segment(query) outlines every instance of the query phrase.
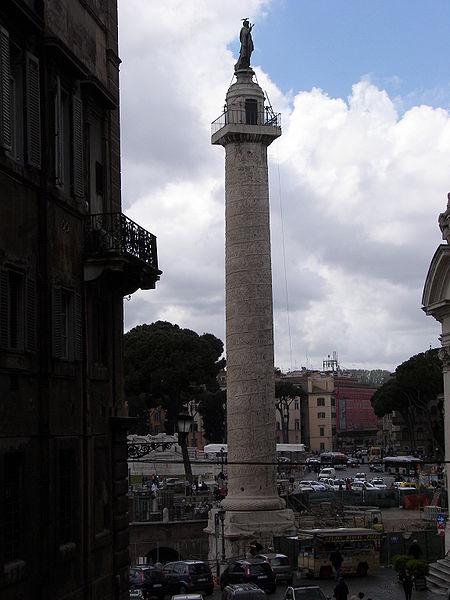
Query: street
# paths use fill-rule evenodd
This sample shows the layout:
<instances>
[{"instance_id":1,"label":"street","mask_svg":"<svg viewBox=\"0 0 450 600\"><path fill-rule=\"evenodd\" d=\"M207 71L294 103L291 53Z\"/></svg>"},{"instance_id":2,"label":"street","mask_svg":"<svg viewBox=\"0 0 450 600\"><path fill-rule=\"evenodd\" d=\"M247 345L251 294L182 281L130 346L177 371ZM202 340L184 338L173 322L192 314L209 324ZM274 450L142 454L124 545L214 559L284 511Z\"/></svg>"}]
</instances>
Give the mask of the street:
<instances>
[{"instance_id":1,"label":"street","mask_svg":"<svg viewBox=\"0 0 450 600\"><path fill-rule=\"evenodd\" d=\"M390 568L380 568L371 572L365 577L349 577L344 579L349 589L349 597L360 592L364 592L365 596L364 600L404 600L404 594L402 586L398 583L396 573ZM323 580L304 579L294 582L294 587L299 587L305 585L319 585L326 596L332 598L335 585L334 580ZM412 600L436 600L436 598L445 598L445 596L439 596L429 591L413 591ZM276 593L267 597L273 600L283 600L287 586L282 585L277 588ZM213 595L213 600L221 600L221 595L220 588L216 588Z\"/></svg>"}]
</instances>

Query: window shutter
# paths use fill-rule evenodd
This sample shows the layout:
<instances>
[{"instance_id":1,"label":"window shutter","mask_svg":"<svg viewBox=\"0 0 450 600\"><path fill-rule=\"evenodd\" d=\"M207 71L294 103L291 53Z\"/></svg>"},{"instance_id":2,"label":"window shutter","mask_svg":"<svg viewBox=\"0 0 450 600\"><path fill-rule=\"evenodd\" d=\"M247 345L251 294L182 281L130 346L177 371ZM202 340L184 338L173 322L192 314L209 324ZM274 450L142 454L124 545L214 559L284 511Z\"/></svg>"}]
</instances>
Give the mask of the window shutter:
<instances>
[{"instance_id":1,"label":"window shutter","mask_svg":"<svg viewBox=\"0 0 450 600\"><path fill-rule=\"evenodd\" d=\"M63 185L63 134L62 111L62 103L60 77L56 77L55 111L54 114L55 138L55 183L60 186Z\"/></svg>"},{"instance_id":2,"label":"window shutter","mask_svg":"<svg viewBox=\"0 0 450 600\"><path fill-rule=\"evenodd\" d=\"M31 54L27 52L26 57L26 105L27 127L27 158L28 164L37 168L41 168L41 124L40 101L40 87L39 62L37 58Z\"/></svg>"},{"instance_id":3,"label":"window shutter","mask_svg":"<svg viewBox=\"0 0 450 600\"><path fill-rule=\"evenodd\" d=\"M36 352L36 282L31 279L27 279L25 305L25 314L26 318L25 325L25 349L29 352Z\"/></svg>"},{"instance_id":4,"label":"window shutter","mask_svg":"<svg viewBox=\"0 0 450 600\"><path fill-rule=\"evenodd\" d=\"M80 361L82 360L83 352L82 353L83 348L82 341L83 343L82 326L82 296L78 293L74 293L74 357L75 360Z\"/></svg>"},{"instance_id":5,"label":"window shutter","mask_svg":"<svg viewBox=\"0 0 450 600\"><path fill-rule=\"evenodd\" d=\"M80 98L73 96L72 99L72 129L73 151L73 192L75 196L82 197L84 196L83 168L83 121L82 102Z\"/></svg>"},{"instance_id":6,"label":"window shutter","mask_svg":"<svg viewBox=\"0 0 450 600\"><path fill-rule=\"evenodd\" d=\"M62 342L61 319L61 314L62 290L60 286L55 286L53 290L53 300L52 323L52 342L53 356L56 358L62 358Z\"/></svg>"},{"instance_id":7,"label":"window shutter","mask_svg":"<svg viewBox=\"0 0 450 600\"><path fill-rule=\"evenodd\" d=\"M11 116L11 89L10 66L10 57L9 34L4 28L0 26L0 146L11 151L12 143Z\"/></svg>"},{"instance_id":8,"label":"window shutter","mask_svg":"<svg viewBox=\"0 0 450 600\"><path fill-rule=\"evenodd\" d=\"M0 273L0 349L4 350L8 348L8 299L9 295L8 290L8 281L9 279L7 270L1 270Z\"/></svg>"}]
</instances>

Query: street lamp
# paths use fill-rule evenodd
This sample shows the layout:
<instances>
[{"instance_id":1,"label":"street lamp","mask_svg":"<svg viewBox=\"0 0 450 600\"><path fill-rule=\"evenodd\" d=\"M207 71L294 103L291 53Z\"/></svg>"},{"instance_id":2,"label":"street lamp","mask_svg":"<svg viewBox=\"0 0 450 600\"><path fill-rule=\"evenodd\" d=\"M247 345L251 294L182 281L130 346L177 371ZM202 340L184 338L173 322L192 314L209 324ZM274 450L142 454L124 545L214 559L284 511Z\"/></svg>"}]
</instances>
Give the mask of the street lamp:
<instances>
[{"instance_id":1,"label":"street lamp","mask_svg":"<svg viewBox=\"0 0 450 600\"><path fill-rule=\"evenodd\" d=\"M178 441L182 451L183 460L185 471L185 475L190 484L192 483L192 471L187 448L187 436L191 428L193 421L193 417L186 412L188 411L181 411L177 416L177 421Z\"/></svg>"},{"instance_id":2,"label":"street lamp","mask_svg":"<svg viewBox=\"0 0 450 600\"><path fill-rule=\"evenodd\" d=\"M224 523L226 511L222 508L220 508L218 512L219 517L221 524L222 545L222 562L226 562L225 548L224 527Z\"/></svg>"}]
</instances>

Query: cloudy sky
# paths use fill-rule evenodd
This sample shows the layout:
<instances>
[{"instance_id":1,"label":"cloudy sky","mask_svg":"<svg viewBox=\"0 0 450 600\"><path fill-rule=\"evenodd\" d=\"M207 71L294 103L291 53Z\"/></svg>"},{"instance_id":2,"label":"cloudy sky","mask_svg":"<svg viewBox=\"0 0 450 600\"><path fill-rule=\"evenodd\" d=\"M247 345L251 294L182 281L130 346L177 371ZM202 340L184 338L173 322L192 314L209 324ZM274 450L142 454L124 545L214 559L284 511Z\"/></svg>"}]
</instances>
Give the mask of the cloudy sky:
<instances>
[{"instance_id":1,"label":"cloudy sky","mask_svg":"<svg viewBox=\"0 0 450 600\"><path fill-rule=\"evenodd\" d=\"M275 364L286 371L306 366L319 369L327 355L336 350L343 368L393 368L414 354L438 345L439 325L421 310L421 293L430 261L441 239L436 217L445 209L450 183L450 3L446 0L228 0L119 0L121 87L123 208L127 215L157 236L159 263L163 273L155 291L137 292L125 303L126 329L161 319L201 332L210 332L224 340L224 149L210 144L210 123L221 114L239 50L238 36L243 16L254 22L252 66L275 111L282 113L283 134L269 149L274 308Z\"/></svg>"}]
</instances>

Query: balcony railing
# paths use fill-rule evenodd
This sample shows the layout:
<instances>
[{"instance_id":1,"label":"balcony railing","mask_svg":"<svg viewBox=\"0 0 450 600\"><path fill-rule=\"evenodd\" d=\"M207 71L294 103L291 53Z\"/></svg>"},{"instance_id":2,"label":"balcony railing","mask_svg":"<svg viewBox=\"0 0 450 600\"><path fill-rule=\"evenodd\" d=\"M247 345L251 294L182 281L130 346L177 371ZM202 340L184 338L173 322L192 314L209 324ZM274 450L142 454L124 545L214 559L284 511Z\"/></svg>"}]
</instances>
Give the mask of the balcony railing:
<instances>
[{"instance_id":1,"label":"balcony railing","mask_svg":"<svg viewBox=\"0 0 450 600\"><path fill-rule=\"evenodd\" d=\"M271 127L281 127L281 113L275 114L271 108L267 107L262 111L254 111L248 110L244 107L239 109L233 109L227 110L215 120L211 123L211 135L213 135L228 124L236 124L255 125Z\"/></svg>"},{"instance_id":2,"label":"balcony railing","mask_svg":"<svg viewBox=\"0 0 450 600\"><path fill-rule=\"evenodd\" d=\"M158 269L156 237L127 217L122 213L100 213L88 215L85 225L85 251L88 256L102 258L106 255L115 256L120 255L134 258L145 263L154 269Z\"/></svg>"}]
</instances>

